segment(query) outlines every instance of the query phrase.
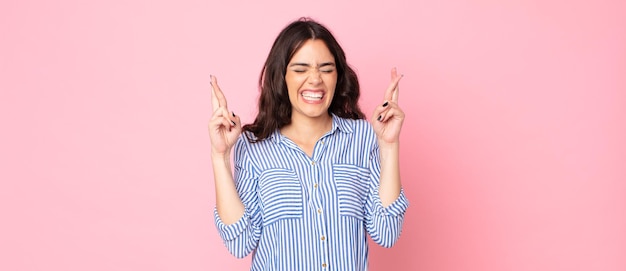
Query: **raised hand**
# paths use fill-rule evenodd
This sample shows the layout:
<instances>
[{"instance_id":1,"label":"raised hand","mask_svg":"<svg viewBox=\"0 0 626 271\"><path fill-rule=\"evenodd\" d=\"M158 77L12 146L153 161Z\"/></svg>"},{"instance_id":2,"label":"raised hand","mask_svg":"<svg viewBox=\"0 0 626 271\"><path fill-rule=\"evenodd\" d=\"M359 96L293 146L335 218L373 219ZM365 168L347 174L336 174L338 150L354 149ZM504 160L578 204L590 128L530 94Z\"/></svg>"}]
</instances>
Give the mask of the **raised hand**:
<instances>
[{"instance_id":1,"label":"raised hand","mask_svg":"<svg viewBox=\"0 0 626 271\"><path fill-rule=\"evenodd\" d=\"M373 128L378 138L380 144L391 144L398 143L401 129L405 116L404 112L402 110L398 105L399 82L402 76L398 76L396 67L391 70L391 81L389 86L384 95L384 102L375 108L371 120Z\"/></svg>"},{"instance_id":2,"label":"raised hand","mask_svg":"<svg viewBox=\"0 0 626 271\"><path fill-rule=\"evenodd\" d=\"M216 77L211 75L212 97L212 104L213 114L209 123L208 128L212 146L212 155L229 155L232 147L235 143L242 130L240 120L241 119L232 112L228 110L226 98L218 85Z\"/></svg>"}]
</instances>

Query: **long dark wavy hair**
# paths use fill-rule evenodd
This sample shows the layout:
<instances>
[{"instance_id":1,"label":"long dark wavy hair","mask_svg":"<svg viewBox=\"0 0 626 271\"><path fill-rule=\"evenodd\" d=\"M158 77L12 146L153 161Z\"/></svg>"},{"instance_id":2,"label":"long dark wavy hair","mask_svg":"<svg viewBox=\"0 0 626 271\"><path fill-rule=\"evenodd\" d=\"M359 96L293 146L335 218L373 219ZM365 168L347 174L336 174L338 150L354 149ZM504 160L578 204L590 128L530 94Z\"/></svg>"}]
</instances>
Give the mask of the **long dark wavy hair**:
<instances>
[{"instance_id":1,"label":"long dark wavy hair","mask_svg":"<svg viewBox=\"0 0 626 271\"><path fill-rule=\"evenodd\" d=\"M253 123L243 126L243 130L253 133L256 138L251 138L245 133L248 140L254 142L263 140L270 136L273 132L291 123L292 106L290 102L287 86L285 80L286 69L289 62L298 49L307 41L311 39L318 39L324 42L334 57L337 73L337 80L334 97L329 107L328 112L343 118L356 119L364 119L365 117L358 105L358 100L360 96L360 89L357 76L353 69L348 65L344 52L330 31L323 25L309 18L302 18L291 23L282 30L274 42L263 68L259 79L260 95L258 103L258 113Z\"/></svg>"}]
</instances>

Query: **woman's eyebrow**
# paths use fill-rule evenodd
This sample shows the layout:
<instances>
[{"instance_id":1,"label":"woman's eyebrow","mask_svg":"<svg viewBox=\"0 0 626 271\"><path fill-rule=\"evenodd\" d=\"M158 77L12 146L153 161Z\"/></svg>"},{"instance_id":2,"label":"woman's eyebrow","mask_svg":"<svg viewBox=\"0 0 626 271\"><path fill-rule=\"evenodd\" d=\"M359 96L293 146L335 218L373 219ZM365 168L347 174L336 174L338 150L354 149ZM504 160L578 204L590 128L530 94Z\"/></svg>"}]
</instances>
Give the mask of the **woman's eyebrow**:
<instances>
[{"instance_id":1,"label":"woman's eyebrow","mask_svg":"<svg viewBox=\"0 0 626 271\"><path fill-rule=\"evenodd\" d=\"M289 67L298 66L311 67L311 65L307 63L297 62L289 65ZM335 63L333 62L326 62L319 64L318 67L319 68L327 66L335 66Z\"/></svg>"},{"instance_id":2,"label":"woman's eyebrow","mask_svg":"<svg viewBox=\"0 0 626 271\"><path fill-rule=\"evenodd\" d=\"M310 67L310 65L306 63L305 63L295 62L297 63L293 63L288 66L290 67L297 66L301 66Z\"/></svg>"}]
</instances>

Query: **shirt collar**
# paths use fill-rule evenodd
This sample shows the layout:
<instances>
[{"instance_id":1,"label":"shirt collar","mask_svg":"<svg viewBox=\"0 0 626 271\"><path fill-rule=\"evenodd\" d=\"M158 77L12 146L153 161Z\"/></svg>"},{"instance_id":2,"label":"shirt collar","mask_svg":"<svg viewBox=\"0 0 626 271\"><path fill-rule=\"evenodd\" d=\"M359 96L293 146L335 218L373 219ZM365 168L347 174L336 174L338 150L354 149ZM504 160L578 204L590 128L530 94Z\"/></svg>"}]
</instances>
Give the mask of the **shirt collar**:
<instances>
[{"instance_id":1,"label":"shirt collar","mask_svg":"<svg viewBox=\"0 0 626 271\"><path fill-rule=\"evenodd\" d=\"M331 134L338 130L341 132L346 133L353 133L353 129L352 128L349 124L347 120L337 116L335 114L331 114L332 118L332 127L330 131L326 134ZM280 143L284 136L280 133L280 129L276 129L269 137L277 143Z\"/></svg>"},{"instance_id":2,"label":"shirt collar","mask_svg":"<svg viewBox=\"0 0 626 271\"><path fill-rule=\"evenodd\" d=\"M340 130L341 132L348 133L352 133L353 131L352 127L349 124L347 119L344 119L339 117L334 114L331 114L333 119L333 125L331 129L330 133L334 132L336 130Z\"/></svg>"}]
</instances>

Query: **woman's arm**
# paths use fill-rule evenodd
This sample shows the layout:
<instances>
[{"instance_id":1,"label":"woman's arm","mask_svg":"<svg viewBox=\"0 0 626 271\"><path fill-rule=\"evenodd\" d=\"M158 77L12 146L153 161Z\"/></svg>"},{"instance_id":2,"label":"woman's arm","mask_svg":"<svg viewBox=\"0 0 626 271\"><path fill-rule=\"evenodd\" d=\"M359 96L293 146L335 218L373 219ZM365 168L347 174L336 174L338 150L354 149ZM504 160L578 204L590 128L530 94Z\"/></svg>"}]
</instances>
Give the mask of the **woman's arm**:
<instances>
[{"instance_id":1,"label":"woman's arm","mask_svg":"<svg viewBox=\"0 0 626 271\"><path fill-rule=\"evenodd\" d=\"M401 190L401 186L399 164L399 143L384 145L386 146L381 146L379 141L379 148L381 167L381 172L379 194L383 207L387 207L399 197Z\"/></svg>"},{"instance_id":2,"label":"woman's arm","mask_svg":"<svg viewBox=\"0 0 626 271\"><path fill-rule=\"evenodd\" d=\"M388 206L397 199L400 194L401 188L399 161L399 138L401 127L403 123L405 115L401 108L397 104L399 91L398 84L402 76L398 76L396 68L391 71L391 82L385 93L385 101L375 109L372 118L372 125L377 136L380 154L381 170L379 195L384 207Z\"/></svg>"},{"instance_id":3,"label":"woman's arm","mask_svg":"<svg viewBox=\"0 0 626 271\"><path fill-rule=\"evenodd\" d=\"M238 194L232 175L230 161L230 154L226 155L221 155L212 153L212 161L215 187L216 197L216 205L217 211L223 223L227 225L237 222L244 215L244 206Z\"/></svg>"},{"instance_id":4,"label":"woman's arm","mask_svg":"<svg viewBox=\"0 0 626 271\"><path fill-rule=\"evenodd\" d=\"M232 112L228 111L226 99L218 85L216 77L211 76L213 114L209 124L209 133L211 141L211 154L214 177L217 211L223 222L228 225L234 223L242 217L244 212L244 206L237 192L233 178L230 162L231 150L237 139L241 133L241 125L239 117Z\"/></svg>"},{"instance_id":5,"label":"woman's arm","mask_svg":"<svg viewBox=\"0 0 626 271\"><path fill-rule=\"evenodd\" d=\"M211 75L212 95L213 115L209 124L209 132L211 140L211 154L216 196L215 221L218 231L230 253L239 258L243 258L255 249L259 241L261 230L261 218L257 202L258 200L254 190L256 179L246 166L245 158L247 151L245 147L245 139L240 138L242 128L239 117L227 109L225 97L217 84L217 79ZM231 162L231 151L235 144L235 173L236 183L233 177Z\"/></svg>"},{"instance_id":6,"label":"woman's arm","mask_svg":"<svg viewBox=\"0 0 626 271\"><path fill-rule=\"evenodd\" d=\"M393 179L388 179L384 180L382 175L397 172L385 167L390 165L394 167L393 163L383 166L381 155L387 151L381 150L377 146L371 150L370 171L370 186L365 208L366 216L365 215L366 228L373 241L378 244L384 247L390 247L394 245L399 238L402 230L404 220L404 216L409 204L408 200L400 188L399 178ZM387 196L387 203L382 198ZM389 190L398 188L395 192ZM398 185L392 188L391 185ZM390 180L398 182L390 182Z\"/></svg>"},{"instance_id":7,"label":"woman's arm","mask_svg":"<svg viewBox=\"0 0 626 271\"><path fill-rule=\"evenodd\" d=\"M215 209L215 221L218 231L230 253L239 258L243 258L256 248L260 239L262 228L262 216L260 210L259 201L256 190L258 178L258 172L252 164L248 157L247 142L244 137L240 137L234 148L235 174L234 172L235 182L218 182L216 179L216 191L218 194L217 205ZM226 165L223 172L230 177L230 168L226 159ZM223 185L230 185L218 193L218 186ZM222 192L231 192L235 190L233 194L226 194ZM229 178L219 179L224 180Z\"/></svg>"}]
</instances>

